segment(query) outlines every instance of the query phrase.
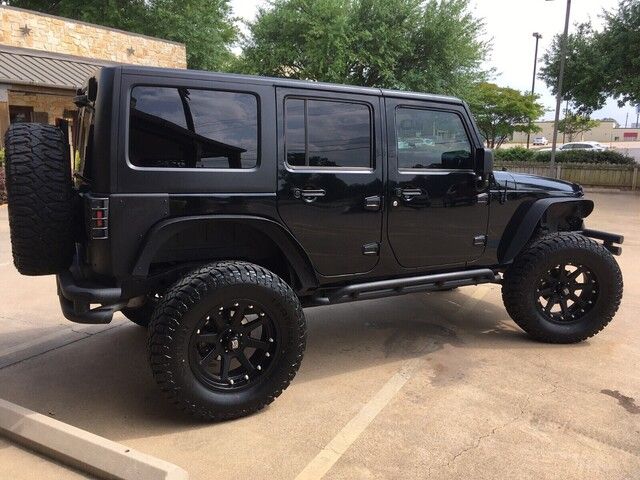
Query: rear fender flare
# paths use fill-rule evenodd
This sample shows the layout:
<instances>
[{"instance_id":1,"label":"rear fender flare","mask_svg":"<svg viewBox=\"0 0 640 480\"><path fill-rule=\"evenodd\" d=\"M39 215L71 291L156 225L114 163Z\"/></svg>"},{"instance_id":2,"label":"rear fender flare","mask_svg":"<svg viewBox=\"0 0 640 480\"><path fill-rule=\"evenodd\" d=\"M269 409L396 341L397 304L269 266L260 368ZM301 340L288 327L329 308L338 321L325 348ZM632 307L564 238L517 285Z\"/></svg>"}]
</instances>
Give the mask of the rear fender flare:
<instances>
[{"instance_id":1,"label":"rear fender flare","mask_svg":"<svg viewBox=\"0 0 640 480\"><path fill-rule=\"evenodd\" d=\"M201 215L197 216L178 217L160 221L151 228L138 256L132 271L133 276L143 278L148 276L150 266L155 256L166 242L179 233L199 223L242 223L257 229L269 237L281 251L297 275L301 285L301 291L307 291L316 288L318 284L313 267L303 248L285 228L275 221L261 217L242 215Z\"/></svg>"},{"instance_id":2,"label":"rear fender flare","mask_svg":"<svg viewBox=\"0 0 640 480\"><path fill-rule=\"evenodd\" d=\"M530 240L537 226L547 211L561 205L568 207L578 214L581 218L585 218L593 211L594 205L593 201L581 198L580 199L564 198L546 198L537 200L532 203L523 204L517 209L507 227L500 242L498 250L498 259L501 264L508 264L518 255Z\"/></svg>"}]
</instances>

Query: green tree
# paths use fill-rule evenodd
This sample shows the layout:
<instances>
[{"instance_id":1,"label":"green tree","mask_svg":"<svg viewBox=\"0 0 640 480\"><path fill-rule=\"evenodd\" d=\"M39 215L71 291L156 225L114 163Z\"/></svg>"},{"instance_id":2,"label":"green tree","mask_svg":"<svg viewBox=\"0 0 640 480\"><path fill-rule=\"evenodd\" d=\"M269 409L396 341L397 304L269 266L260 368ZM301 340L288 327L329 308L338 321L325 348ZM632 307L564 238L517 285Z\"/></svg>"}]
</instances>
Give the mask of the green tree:
<instances>
[{"instance_id":1,"label":"green tree","mask_svg":"<svg viewBox=\"0 0 640 480\"><path fill-rule=\"evenodd\" d=\"M559 121L558 126L558 130L568 136L568 140L569 142L573 141L574 137L580 134L590 130L600 125L600 121L591 119L586 115L572 113L568 113L565 118Z\"/></svg>"},{"instance_id":2,"label":"green tree","mask_svg":"<svg viewBox=\"0 0 640 480\"><path fill-rule=\"evenodd\" d=\"M604 23L602 31L595 31L589 22L577 25L576 32L568 37L566 61L562 97L576 105L578 112L586 114L603 107L608 97L617 98L620 106L628 102L640 103L640 0L621 0L616 11L603 13ZM543 57L540 77L556 95L560 58L560 36L555 36L551 46Z\"/></svg>"},{"instance_id":3,"label":"green tree","mask_svg":"<svg viewBox=\"0 0 640 480\"><path fill-rule=\"evenodd\" d=\"M430 0L426 2L417 0L272 0L268 7L259 9L256 20L249 24L249 34L243 43L243 54L239 61L239 69L247 73L380 87L462 95L473 82L484 79L481 63L490 47L482 38L485 24L470 13L469 0Z\"/></svg>"},{"instance_id":4,"label":"green tree","mask_svg":"<svg viewBox=\"0 0 640 480\"><path fill-rule=\"evenodd\" d=\"M543 114L544 110L543 106L537 102L537 96L532 96L507 87L500 87L492 83L484 83L477 84L469 101L481 134L490 148L498 148L515 132L535 132L540 130L533 122Z\"/></svg>"},{"instance_id":5,"label":"green tree","mask_svg":"<svg viewBox=\"0 0 640 480\"><path fill-rule=\"evenodd\" d=\"M209 69L226 69L232 60L231 45L238 40L238 33L228 0L106 0L98 2L88 2L84 0L11 0L10 5L83 21L185 43L187 51L187 60L189 68Z\"/></svg>"}]
</instances>

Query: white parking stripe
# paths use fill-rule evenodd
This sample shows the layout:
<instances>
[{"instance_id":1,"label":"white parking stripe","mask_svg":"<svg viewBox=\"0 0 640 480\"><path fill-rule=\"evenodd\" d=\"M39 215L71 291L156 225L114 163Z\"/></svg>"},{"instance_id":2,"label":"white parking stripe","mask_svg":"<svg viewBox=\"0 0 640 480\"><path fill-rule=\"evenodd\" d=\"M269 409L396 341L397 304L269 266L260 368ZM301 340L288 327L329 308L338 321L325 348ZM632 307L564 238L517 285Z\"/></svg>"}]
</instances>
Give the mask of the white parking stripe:
<instances>
[{"instance_id":1,"label":"white parking stripe","mask_svg":"<svg viewBox=\"0 0 640 480\"><path fill-rule=\"evenodd\" d=\"M376 417L391 401L425 360L418 358L414 358L403 363L399 371L392 376L382 387L361 409L307 465L297 476L295 480L319 480L324 476L366 429ZM480 286L464 301L458 312L465 313L474 308L476 304L490 292L490 287Z\"/></svg>"},{"instance_id":2,"label":"white parking stripe","mask_svg":"<svg viewBox=\"0 0 640 480\"><path fill-rule=\"evenodd\" d=\"M321 479L331 468L370 424L384 407L390 402L409 379L422 361L421 359L413 359L404 363L399 371L390 378L385 384L337 434L300 473L295 480L310 480Z\"/></svg>"}]
</instances>

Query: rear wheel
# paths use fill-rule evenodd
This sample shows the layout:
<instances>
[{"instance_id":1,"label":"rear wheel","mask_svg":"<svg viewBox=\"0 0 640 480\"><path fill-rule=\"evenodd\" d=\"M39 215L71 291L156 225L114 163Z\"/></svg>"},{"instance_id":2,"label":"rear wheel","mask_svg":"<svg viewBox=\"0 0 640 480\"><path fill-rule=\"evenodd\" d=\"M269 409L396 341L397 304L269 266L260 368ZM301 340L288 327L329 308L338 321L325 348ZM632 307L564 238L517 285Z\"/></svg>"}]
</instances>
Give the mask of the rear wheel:
<instances>
[{"instance_id":1,"label":"rear wheel","mask_svg":"<svg viewBox=\"0 0 640 480\"><path fill-rule=\"evenodd\" d=\"M42 275L58 273L70 266L74 248L74 214L76 198L72 186L68 146L60 129L51 125L21 123L12 125L5 135L6 157L6 183L11 240L14 263L18 271L25 275Z\"/></svg>"},{"instance_id":2,"label":"rear wheel","mask_svg":"<svg viewBox=\"0 0 640 480\"><path fill-rule=\"evenodd\" d=\"M612 319L620 304L623 288L622 274L617 263L609 251L595 241L575 233L559 233L542 237L531 244L514 262L505 274L502 290L504 304L511 317L520 327L537 340L553 343L575 343L590 337L602 330Z\"/></svg>"},{"instance_id":3,"label":"rear wheel","mask_svg":"<svg viewBox=\"0 0 640 480\"><path fill-rule=\"evenodd\" d=\"M205 419L222 420L240 417L261 409L280 395L294 377L302 359L305 344L306 326L304 316L297 296L281 278L264 268L246 262L222 262L204 267L190 274L170 288L159 302L150 325L149 338L150 361L154 377L166 395L178 408Z\"/></svg>"}]
</instances>

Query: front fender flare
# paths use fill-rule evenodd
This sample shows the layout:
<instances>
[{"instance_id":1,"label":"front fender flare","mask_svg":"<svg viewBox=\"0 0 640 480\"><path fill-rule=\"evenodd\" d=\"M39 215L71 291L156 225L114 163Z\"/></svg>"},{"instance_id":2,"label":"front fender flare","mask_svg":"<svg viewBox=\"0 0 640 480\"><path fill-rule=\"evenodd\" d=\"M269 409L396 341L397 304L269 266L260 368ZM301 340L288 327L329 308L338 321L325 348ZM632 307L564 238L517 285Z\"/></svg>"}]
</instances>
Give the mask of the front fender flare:
<instances>
[{"instance_id":1,"label":"front fender flare","mask_svg":"<svg viewBox=\"0 0 640 480\"><path fill-rule=\"evenodd\" d=\"M541 219L547 210L555 205L562 204L569 204L574 208L579 211L581 218L587 217L594 209L594 204L591 200L580 198L553 197L536 200L532 203L527 203L522 205L517 209L508 225L502 238L498 250L498 259L501 264L509 264L519 254L529 241Z\"/></svg>"},{"instance_id":2,"label":"front fender flare","mask_svg":"<svg viewBox=\"0 0 640 480\"><path fill-rule=\"evenodd\" d=\"M156 224L151 228L141 249L132 271L133 276L143 278L148 276L150 266L156 254L166 242L180 232L200 222L232 223L242 223L253 227L262 232L274 241L289 262L299 279L302 291L313 290L318 284L313 267L303 248L285 228L275 221L261 217L245 215L197 215L199 216L176 217L161 221Z\"/></svg>"}]
</instances>

